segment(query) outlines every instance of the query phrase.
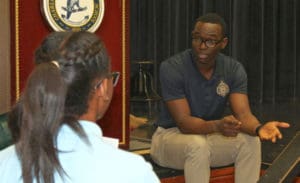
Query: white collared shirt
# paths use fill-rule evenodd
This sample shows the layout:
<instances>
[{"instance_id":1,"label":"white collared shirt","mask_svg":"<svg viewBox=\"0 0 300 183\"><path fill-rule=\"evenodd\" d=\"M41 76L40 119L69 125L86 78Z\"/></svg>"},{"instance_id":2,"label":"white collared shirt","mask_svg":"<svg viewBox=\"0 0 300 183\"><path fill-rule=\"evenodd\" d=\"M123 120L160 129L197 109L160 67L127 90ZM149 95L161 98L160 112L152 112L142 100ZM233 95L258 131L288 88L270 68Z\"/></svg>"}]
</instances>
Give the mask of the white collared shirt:
<instances>
[{"instance_id":1,"label":"white collared shirt","mask_svg":"<svg viewBox=\"0 0 300 183\"><path fill-rule=\"evenodd\" d=\"M90 145L81 139L71 128L66 125L63 125L59 132L57 140L57 146L59 150L59 159L63 168L67 175L62 178L57 174L55 174L55 183L91 183L95 182L116 183L155 183L160 182L153 170L151 164L147 163L141 156L116 148L116 142L114 141L115 146L107 142L107 140L103 140L102 131L98 125L92 122L86 121L78 121L87 135ZM0 151L0 183L6 183L10 182L19 183L23 182L21 178L21 169L20 162L17 156L14 145Z\"/></svg>"}]
</instances>

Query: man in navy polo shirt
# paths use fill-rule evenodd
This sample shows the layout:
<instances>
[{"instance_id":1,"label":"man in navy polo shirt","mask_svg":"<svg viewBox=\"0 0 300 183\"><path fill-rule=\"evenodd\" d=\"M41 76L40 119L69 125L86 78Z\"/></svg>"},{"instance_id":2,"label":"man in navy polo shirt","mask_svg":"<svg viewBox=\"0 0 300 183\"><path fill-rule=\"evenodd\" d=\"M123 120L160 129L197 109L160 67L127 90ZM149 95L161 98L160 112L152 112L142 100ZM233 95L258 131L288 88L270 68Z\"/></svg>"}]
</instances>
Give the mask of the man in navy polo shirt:
<instances>
[{"instance_id":1,"label":"man in navy polo shirt","mask_svg":"<svg viewBox=\"0 0 300 183\"><path fill-rule=\"evenodd\" d=\"M185 183L208 183L210 175L210 167L224 166L234 163L235 167L235 183L254 183L258 181L261 162L261 144L259 139L268 140L275 142L277 138L283 138L278 127L289 127L289 124L282 122L272 121L262 125L251 112L249 105L247 94L247 75L242 65L237 61L232 58L219 53L227 45L228 39L225 35L226 33L226 25L223 18L213 13L209 13L197 19L192 34L192 48L184 51L168 59L161 64L160 69L160 79L164 104L161 111L160 117L157 123L158 127L152 138L151 155L154 161L162 166L178 169L184 169L185 179ZM227 103L229 102L233 115L228 116L222 116Z\"/></svg>"}]
</instances>

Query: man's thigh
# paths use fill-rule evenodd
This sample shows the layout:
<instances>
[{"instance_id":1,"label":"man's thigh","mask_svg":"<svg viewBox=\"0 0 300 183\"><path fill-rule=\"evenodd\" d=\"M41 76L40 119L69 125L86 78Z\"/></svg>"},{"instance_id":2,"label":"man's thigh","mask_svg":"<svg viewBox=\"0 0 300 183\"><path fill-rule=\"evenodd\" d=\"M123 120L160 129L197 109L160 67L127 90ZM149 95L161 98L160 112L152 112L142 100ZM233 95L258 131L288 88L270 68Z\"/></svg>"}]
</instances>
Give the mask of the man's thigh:
<instances>
[{"instance_id":1,"label":"man's thigh","mask_svg":"<svg viewBox=\"0 0 300 183\"><path fill-rule=\"evenodd\" d=\"M151 154L154 161L162 166L178 169L184 169L184 163L187 157L192 155L196 151L196 147L208 150L208 147L206 141L206 135L198 135L182 134L178 128L170 128L168 129L158 128L152 137Z\"/></svg>"},{"instance_id":2,"label":"man's thigh","mask_svg":"<svg viewBox=\"0 0 300 183\"><path fill-rule=\"evenodd\" d=\"M225 166L230 164L235 163L236 158L243 145L247 144L251 145L250 141L255 139L256 138L243 133L239 133L236 137L226 137L221 134L217 133L213 134L207 135L207 142L210 147L211 153L211 167Z\"/></svg>"}]
</instances>

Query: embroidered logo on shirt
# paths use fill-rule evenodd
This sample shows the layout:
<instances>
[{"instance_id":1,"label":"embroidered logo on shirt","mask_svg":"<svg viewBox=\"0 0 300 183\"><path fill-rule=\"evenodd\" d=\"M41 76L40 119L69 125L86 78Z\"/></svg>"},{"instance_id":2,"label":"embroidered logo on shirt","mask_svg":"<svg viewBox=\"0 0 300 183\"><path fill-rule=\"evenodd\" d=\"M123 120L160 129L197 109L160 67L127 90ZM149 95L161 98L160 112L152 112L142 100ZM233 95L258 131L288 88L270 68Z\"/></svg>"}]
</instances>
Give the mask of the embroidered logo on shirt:
<instances>
[{"instance_id":1,"label":"embroidered logo on shirt","mask_svg":"<svg viewBox=\"0 0 300 183\"><path fill-rule=\"evenodd\" d=\"M221 80L216 89L217 94L220 96L225 97L229 92L229 86L222 80Z\"/></svg>"}]
</instances>

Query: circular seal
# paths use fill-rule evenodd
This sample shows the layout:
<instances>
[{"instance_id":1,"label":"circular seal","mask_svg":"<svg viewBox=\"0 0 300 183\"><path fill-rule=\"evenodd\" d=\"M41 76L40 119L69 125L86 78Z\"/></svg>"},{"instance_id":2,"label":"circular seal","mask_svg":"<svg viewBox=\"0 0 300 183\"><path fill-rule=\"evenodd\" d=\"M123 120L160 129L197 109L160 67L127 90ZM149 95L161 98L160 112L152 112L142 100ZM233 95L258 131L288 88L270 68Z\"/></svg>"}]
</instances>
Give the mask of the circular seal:
<instances>
[{"instance_id":1,"label":"circular seal","mask_svg":"<svg viewBox=\"0 0 300 183\"><path fill-rule=\"evenodd\" d=\"M80 31L84 30L92 32L96 31L100 25L104 15L104 0L42 0L42 11L46 20L51 27L56 31Z\"/></svg>"},{"instance_id":2,"label":"circular seal","mask_svg":"<svg viewBox=\"0 0 300 183\"><path fill-rule=\"evenodd\" d=\"M221 80L216 89L217 94L220 96L225 97L229 92L229 86L222 80Z\"/></svg>"}]
</instances>

